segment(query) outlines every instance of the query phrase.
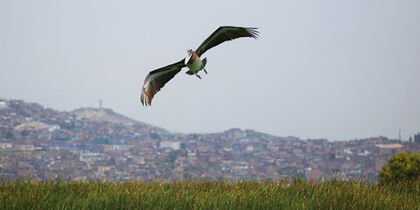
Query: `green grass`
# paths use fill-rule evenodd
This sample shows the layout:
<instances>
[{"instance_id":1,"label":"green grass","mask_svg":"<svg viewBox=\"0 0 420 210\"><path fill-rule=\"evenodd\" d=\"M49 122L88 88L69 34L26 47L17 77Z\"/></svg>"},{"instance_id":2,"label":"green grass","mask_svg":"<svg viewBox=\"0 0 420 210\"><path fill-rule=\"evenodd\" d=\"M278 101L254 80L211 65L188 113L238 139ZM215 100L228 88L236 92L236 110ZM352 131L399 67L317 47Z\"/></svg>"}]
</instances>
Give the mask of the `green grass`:
<instances>
[{"instance_id":1,"label":"green grass","mask_svg":"<svg viewBox=\"0 0 420 210\"><path fill-rule=\"evenodd\" d=\"M284 181L239 181L234 183L223 180L216 181L204 180L195 181L151 182L142 182L138 181L124 182L98 181L38 181L29 179L4 182L0 184L0 209L138 209L420 209L420 182L381 186L377 184L370 184L357 181L344 181L334 180L317 183L296 179L292 182L288 183Z\"/></svg>"}]
</instances>

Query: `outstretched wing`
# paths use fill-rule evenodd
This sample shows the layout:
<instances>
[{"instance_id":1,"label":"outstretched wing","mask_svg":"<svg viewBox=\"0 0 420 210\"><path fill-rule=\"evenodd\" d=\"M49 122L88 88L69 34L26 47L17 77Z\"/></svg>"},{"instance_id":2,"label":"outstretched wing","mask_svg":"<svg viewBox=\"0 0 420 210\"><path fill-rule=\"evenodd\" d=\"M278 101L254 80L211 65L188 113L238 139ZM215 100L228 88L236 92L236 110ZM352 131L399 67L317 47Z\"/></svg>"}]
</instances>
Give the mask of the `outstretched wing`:
<instances>
[{"instance_id":1,"label":"outstretched wing","mask_svg":"<svg viewBox=\"0 0 420 210\"><path fill-rule=\"evenodd\" d=\"M181 60L181 61L155 70L150 72L149 73L145 79L142 89L141 96L141 103L146 106L151 104L152 99L157 92L170 80L184 67L185 67L184 60Z\"/></svg>"},{"instance_id":2,"label":"outstretched wing","mask_svg":"<svg viewBox=\"0 0 420 210\"><path fill-rule=\"evenodd\" d=\"M259 33L256 29L258 28L247 28L241 27L225 26L221 26L214 32L200 45L196 51L196 53L200 56L205 52L213 47L217 46L223 42L235 39L242 37L246 37L257 38L259 34Z\"/></svg>"}]
</instances>

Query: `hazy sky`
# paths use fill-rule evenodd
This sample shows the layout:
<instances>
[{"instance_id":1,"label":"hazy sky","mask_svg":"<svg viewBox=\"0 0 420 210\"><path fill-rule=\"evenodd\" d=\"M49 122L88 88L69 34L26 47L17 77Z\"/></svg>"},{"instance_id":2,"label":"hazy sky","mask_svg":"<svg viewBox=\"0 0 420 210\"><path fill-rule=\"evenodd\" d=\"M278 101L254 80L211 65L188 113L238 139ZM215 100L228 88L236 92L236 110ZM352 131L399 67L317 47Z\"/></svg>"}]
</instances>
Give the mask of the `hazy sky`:
<instances>
[{"instance_id":1,"label":"hazy sky","mask_svg":"<svg viewBox=\"0 0 420 210\"><path fill-rule=\"evenodd\" d=\"M397 137L399 127L405 139L420 131L420 1L373 0L329 1L184 1L96 1L78 0L66 1L0 0L0 98L17 99L39 103L50 108L69 111L81 107L98 107L98 99L104 99L104 106L135 119L178 132L214 132L236 127L256 130L280 136L297 136L303 138L327 138L331 140L339 140L377 136ZM202 74L202 80L185 74L186 68L172 80L155 97L151 108L140 105L140 90L147 72L185 58L187 48L196 49L202 41L221 25L260 27L261 39L241 39L224 43L203 54L208 58L207 75Z\"/></svg>"}]
</instances>

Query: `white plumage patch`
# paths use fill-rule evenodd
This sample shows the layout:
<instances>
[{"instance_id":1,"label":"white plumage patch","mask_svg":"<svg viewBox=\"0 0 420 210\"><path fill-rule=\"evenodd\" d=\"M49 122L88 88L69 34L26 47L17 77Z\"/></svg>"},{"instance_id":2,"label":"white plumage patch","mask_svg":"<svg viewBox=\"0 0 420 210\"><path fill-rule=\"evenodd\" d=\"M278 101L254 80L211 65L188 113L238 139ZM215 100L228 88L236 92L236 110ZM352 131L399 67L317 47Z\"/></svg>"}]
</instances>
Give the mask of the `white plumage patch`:
<instances>
[{"instance_id":1,"label":"white plumage patch","mask_svg":"<svg viewBox=\"0 0 420 210\"><path fill-rule=\"evenodd\" d=\"M192 56L192 54L188 54L186 58L185 59L184 64L187 65L187 64L191 58Z\"/></svg>"}]
</instances>

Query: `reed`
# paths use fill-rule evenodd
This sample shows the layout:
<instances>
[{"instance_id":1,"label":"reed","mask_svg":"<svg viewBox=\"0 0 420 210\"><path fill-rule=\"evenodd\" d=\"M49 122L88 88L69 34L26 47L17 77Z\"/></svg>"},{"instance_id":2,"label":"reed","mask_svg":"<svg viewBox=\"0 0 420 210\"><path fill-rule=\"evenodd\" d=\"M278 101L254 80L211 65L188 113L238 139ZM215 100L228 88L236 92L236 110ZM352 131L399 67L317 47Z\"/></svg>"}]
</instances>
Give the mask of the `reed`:
<instances>
[{"instance_id":1,"label":"reed","mask_svg":"<svg viewBox=\"0 0 420 210\"><path fill-rule=\"evenodd\" d=\"M317 183L296 178L289 182L284 180L272 181L259 181L241 180L233 182L225 180L197 180L175 181L168 182L164 181L144 182L139 181L117 182L96 180L90 181L51 181L47 180L41 181L30 179L3 181L0 185L0 209L7 209L139 209L286 209L420 209L420 182L412 183L402 183L390 185L381 185L373 183L364 183L360 181L349 181L331 180Z\"/></svg>"}]
</instances>

